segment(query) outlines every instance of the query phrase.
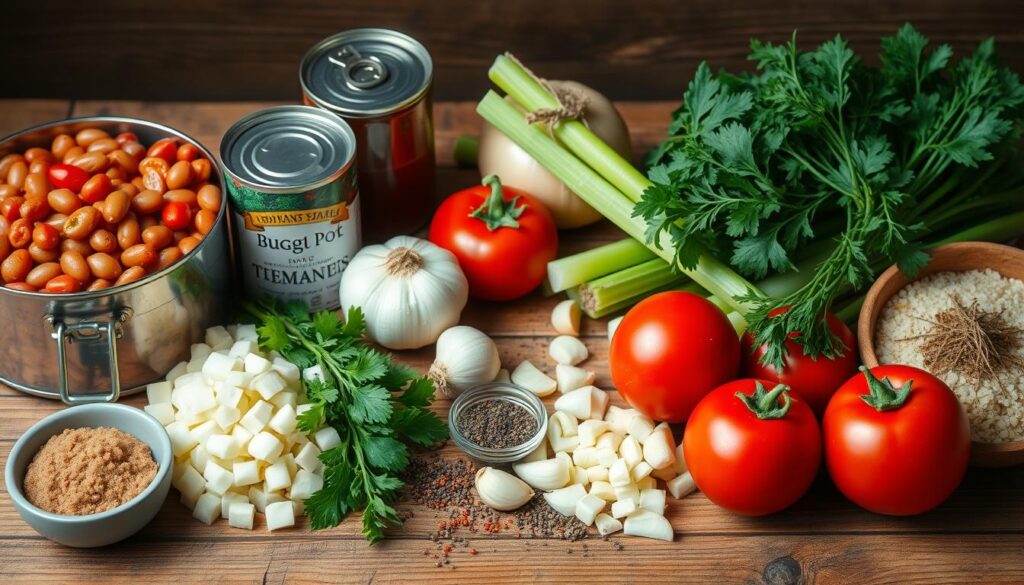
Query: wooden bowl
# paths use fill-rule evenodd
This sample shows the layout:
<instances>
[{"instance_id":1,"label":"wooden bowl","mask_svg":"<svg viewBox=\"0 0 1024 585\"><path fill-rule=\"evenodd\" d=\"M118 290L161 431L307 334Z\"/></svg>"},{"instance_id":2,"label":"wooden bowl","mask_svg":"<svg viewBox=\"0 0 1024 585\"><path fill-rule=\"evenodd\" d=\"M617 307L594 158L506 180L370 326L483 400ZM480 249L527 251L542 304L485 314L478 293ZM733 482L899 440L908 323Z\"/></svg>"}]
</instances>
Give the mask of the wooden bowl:
<instances>
[{"instance_id":1,"label":"wooden bowl","mask_svg":"<svg viewBox=\"0 0 1024 585\"><path fill-rule=\"evenodd\" d=\"M920 272L915 279L910 279L895 265L886 270L875 282L868 292L858 317L857 330L858 344L861 358L865 366L872 368L880 365L874 347L877 320L887 302L894 294L912 281L937 272L961 271L992 269L1007 277L1024 280L1024 250L1005 245L982 242L961 242L939 246L931 250L931 261ZM1003 467L1024 464L1024 441L1001 443L972 443L971 465L981 467Z\"/></svg>"}]
</instances>

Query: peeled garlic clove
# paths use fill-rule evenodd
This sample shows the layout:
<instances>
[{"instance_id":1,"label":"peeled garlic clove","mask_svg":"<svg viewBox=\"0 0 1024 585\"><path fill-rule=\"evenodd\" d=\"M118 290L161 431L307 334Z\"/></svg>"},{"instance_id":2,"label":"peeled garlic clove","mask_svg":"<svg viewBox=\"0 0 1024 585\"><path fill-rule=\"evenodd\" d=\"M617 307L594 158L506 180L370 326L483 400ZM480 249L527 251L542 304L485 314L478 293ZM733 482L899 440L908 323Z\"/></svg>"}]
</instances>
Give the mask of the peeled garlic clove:
<instances>
[{"instance_id":1,"label":"peeled garlic clove","mask_svg":"<svg viewBox=\"0 0 1024 585\"><path fill-rule=\"evenodd\" d=\"M599 481L593 480L589 492L590 495L594 495L606 501L615 501L616 499L614 488L606 481Z\"/></svg>"},{"instance_id":2,"label":"peeled garlic clove","mask_svg":"<svg viewBox=\"0 0 1024 585\"><path fill-rule=\"evenodd\" d=\"M626 499L624 500L620 500L613 502L611 509L612 516L616 518L623 518L633 513L638 509L637 502L632 499Z\"/></svg>"},{"instance_id":3,"label":"peeled garlic clove","mask_svg":"<svg viewBox=\"0 0 1024 585\"><path fill-rule=\"evenodd\" d=\"M609 423L612 429L617 433L624 435L628 434L628 425L632 417L641 413L631 408L627 409L612 405L607 408L604 420Z\"/></svg>"},{"instance_id":4,"label":"peeled garlic clove","mask_svg":"<svg viewBox=\"0 0 1024 585\"><path fill-rule=\"evenodd\" d=\"M668 520L663 516L644 510L640 510L627 517L624 523L624 534L628 535L645 537L670 542L673 540L673 532L672 527Z\"/></svg>"},{"instance_id":5,"label":"peeled garlic clove","mask_svg":"<svg viewBox=\"0 0 1024 585\"><path fill-rule=\"evenodd\" d=\"M511 379L509 370L505 368L500 368L498 372L493 381L493 382L498 383L507 383L511 382Z\"/></svg>"},{"instance_id":6,"label":"peeled garlic clove","mask_svg":"<svg viewBox=\"0 0 1024 585\"><path fill-rule=\"evenodd\" d=\"M664 515L666 500L666 494L665 490L653 489L643 489L640 493L640 508L660 515Z\"/></svg>"},{"instance_id":7,"label":"peeled garlic clove","mask_svg":"<svg viewBox=\"0 0 1024 585\"><path fill-rule=\"evenodd\" d=\"M556 367L556 376L558 391L563 394L584 386L591 385L594 381L595 377L594 373L577 367L559 363Z\"/></svg>"},{"instance_id":8,"label":"peeled garlic clove","mask_svg":"<svg viewBox=\"0 0 1024 585\"><path fill-rule=\"evenodd\" d=\"M634 482L638 482L650 476L653 470L653 468L645 461L643 461L634 466L630 472L630 476Z\"/></svg>"},{"instance_id":9,"label":"peeled garlic clove","mask_svg":"<svg viewBox=\"0 0 1024 585\"><path fill-rule=\"evenodd\" d=\"M553 393L557 387L556 381L550 378L528 361L524 361L515 368L511 375L511 382L526 389L541 397L547 396Z\"/></svg>"},{"instance_id":10,"label":"peeled garlic clove","mask_svg":"<svg viewBox=\"0 0 1024 585\"><path fill-rule=\"evenodd\" d=\"M580 340L575 337L564 335L560 335L553 340L549 346L549 353L550 357L560 364L570 365L574 366L584 361L589 357L589 353L586 347Z\"/></svg>"},{"instance_id":11,"label":"peeled garlic clove","mask_svg":"<svg viewBox=\"0 0 1024 585\"><path fill-rule=\"evenodd\" d=\"M587 486L590 482L589 477L586 469L582 467L574 466L572 474L572 482L578 484Z\"/></svg>"},{"instance_id":12,"label":"peeled garlic clove","mask_svg":"<svg viewBox=\"0 0 1024 585\"><path fill-rule=\"evenodd\" d=\"M596 517L606 506L606 501L596 496L588 494L576 502L575 513L576 517L588 526L592 525Z\"/></svg>"},{"instance_id":13,"label":"peeled garlic clove","mask_svg":"<svg viewBox=\"0 0 1024 585\"><path fill-rule=\"evenodd\" d=\"M607 514L601 513L595 519L595 524L599 534L605 536L622 530L623 526L620 521Z\"/></svg>"},{"instance_id":14,"label":"peeled garlic clove","mask_svg":"<svg viewBox=\"0 0 1024 585\"><path fill-rule=\"evenodd\" d=\"M592 405L592 394L593 386L587 386L565 393L557 399L554 406L555 410L563 412L582 420L589 419Z\"/></svg>"},{"instance_id":15,"label":"peeled garlic clove","mask_svg":"<svg viewBox=\"0 0 1024 585\"><path fill-rule=\"evenodd\" d=\"M521 463L525 463L545 460L549 458L548 445L546 441L541 441L539 445L530 453L521 460Z\"/></svg>"},{"instance_id":16,"label":"peeled garlic clove","mask_svg":"<svg viewBox=\"0 0 1024 585\"><path fill-rule=\"evenodd\" d=\"M620 445L618 451L620 456L626 460L628 466L632 467L643 461L643 454L641 446L634 436L630 435L625 438Z\"/></svg>"},{"instance_id":17,"label":"peeled garlic clove","mask_svg":"<svg viewBox=\"0 0 1024 585\"><path fill-rule=\"evenodd\" d=\"M613 319L609 320L607 325L608 329L608 340L611 341L617 328L625 316L620 316Z\"/></svg>"},{"instance_id":18,"label":"peeled garlic clove","mask_svg":"<svg viewBox=\"0 0 1024 585\"><path fill-rule=\"evenodd\" d=\"M551 316L551 323L556 332L562 335L578 336L580 331L581 313L580 306L573 300L566 300L557 304L553 310Z\"/></svg>"},{"instance_id":19,"label":"peeled garlic clove","mask_svg":"<svg viewBox=\"0 0 1024 585\"><path fill-rule=\"evenodd\" d=\"M627 424L628 433L633 436L642 444L653 431L655 427L653 420L645 415L638 413L631 418Z\"/></svg>"},{"instance_id":20,"label":"peeled garlic clove","mask_svg":"<svg viewBox=\"0 0 1024 585\"><path fill-rule=\"evenodd\" d=\"M630 469L624 459L619 459L609 468L609 483L614 487L623 487L631 484Z\"/></svg>"},{"instance_id":21,"label":"peeled garlic clove","mask_svg":"<svg viewBox=\"0 0 1024 585\"><path fill-rule=\"evenodd\" d=\"M552 508L565 516L571 516L575 514L576 506L577 502L587 495L586 489L580 484L574 484L567 487L549 492L544 494L543 497Z\"/></svg>"},{"instance_id":22,"label":"peeled garlic clove","mask_svg":"<svg viewBox=\"0 0 1024 585\"><path fill-rule=\"evenodd\" d=\"M608 423L601 420L592 419L588 419L578 425L579 442L580 446L596 446L598 437L605 433L609 427Z\"/></svg>"},{"instance_id":23,"label":"peeled garlic clove","mask_svg":"<svg viewBox=\"0 0 1024 585\"><path fill-rule=\"evenodd\" d=\"M667 488L674 498L680 499L696 491L697 487L690 473L684 472L675 478L665 483Z\"/></svg>"},{"instance_id":24,"label":"peeled garlic clove","mask_svg":"<svg viewBox=\"0 0 1024 585\"><path fill-rule=\"evenodd\" d=\"M574 452L577 448L579 444L579 438L577 435L577 423L576 419L562 412L555 412L549 420L548 429L548 440L552 448L555 453L563 452L570 453Z\"/></svg>"},{"instance_id":25,"label":"peeled garlic clove","mask_svg":"<svg viewBox=\"0 0 1024 585\"><path fill-rule=\"evenodd\" d=\"M517 509L528 502L534 495L533 489L519 478L500 470L488 467L484 467L477 471L475 478L475 485L478 496L482 502L492 509L500 511L509 511Z\"/></svg>"},{"instance_id":26,"label":"peeled garlic clove","mask_svg":"<svg viewBox=\"0 0 1024 585\"><path fill-rule=\"evenodd\" d=\"M591 386L592 390L591 399L591 407L590 418L603 420L605 413L610 401L608 394L604 390Z\"/></svg>"},{"instance_id":27,"label":"peeled garlic clove","mask_svg":"<svg viewBox=\"0 0 1024 585\"><path fill-rule=\"evenodd\" d=\"M598 448L607 448L613 451L617 451L623 440L623 436L613 431L609 427L608 431L600 435L597 440L595 446Z\"/></svg>"},{"instance_id":28,"label":"peeled garlic clove","mask_svg":"<svg viewBox=\"0 0 1024 585\"><path fill-rule=\"evenodd\" d=\"M646 489L656 489L657 485L657 480L651 476L646 476L639 480L634 483L638 490L642 491Z\"/></svg>"},{"instance_id":29,"label":"peeled garlic clove","mask_svg":"<svg viewBox=\"0 0 1024 585\"><path fill-rule=\"evenodd\" d=\"M599 465L600 462L597 456L597 450L593 447L577 447L572 454L574 465L587 468Z\"/></svg>"},{"instance_id":30,"label":"peeled garlic clove","mask_svg":"<svg viewBox=\"0 0 1024 585\"><path fill-rule=\"evenodd\" d=\"M550 459L514 464L513 469L516 474L529 485L537 489L548 490L554 490L566 486L570 481L570 466L565 459L557 457Z\"/></svg>"},{"instance_id":31,"label":"peeled garlic clove","mask_svg":"<svg viewBox=\"0 0 1024 585\"><path fill-rule=\"evenodd\" d=\"M675 461L675 455L676 447L672 436L670 427L665 423L661 423L654 430L643 442L643 446L644 460L654 469L661 469L671 466Z\"/></svg>"},{"instance_id":32,"label":"peeled garlic clove","mask_svg":"<svg viewBox=\"0 0 1024 585\"><path fill-rule=\"evenodd\" d=\"M589 480L593 483L600 482L607 482L608 478L608 468L600 465L597 465L586 468Z\"/></svg>"}]
</instances>

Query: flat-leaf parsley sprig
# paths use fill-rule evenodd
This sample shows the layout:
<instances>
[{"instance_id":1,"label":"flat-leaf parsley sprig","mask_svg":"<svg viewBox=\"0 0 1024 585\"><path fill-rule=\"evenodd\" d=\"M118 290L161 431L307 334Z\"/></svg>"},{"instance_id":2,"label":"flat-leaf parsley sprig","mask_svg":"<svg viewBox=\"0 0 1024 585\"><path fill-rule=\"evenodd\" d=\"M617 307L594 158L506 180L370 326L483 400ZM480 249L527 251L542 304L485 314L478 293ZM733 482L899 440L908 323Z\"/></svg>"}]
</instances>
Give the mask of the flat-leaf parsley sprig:
<instances>
[{"instance_id":1,"label":"flat-leaf parsley sprig","mask_svg":"<svg viewBox=\"0 0 1024 585\"><path fill-rule=\"evenodd\" d=\"M320 458L324 465L324 486L304 503L313 530L337 526L349 512L362 509L363 534L372 543L382 538L384 529L402 523L392 505L404 484L399 477L409 462L407 442L427 448L447 438L447 426L428 407L435 398L432 382L367 344L362 337L365 329L363 314L358 307L351 308L344 323L336 312L324 311L311 315L301 301L284 304L262 301L244 304L244 308L262 323L258 329L261 348L279 352L284 358L302 368L319 366L323 376L304 381L307 398L313 406L299 416L298 429L311 434L326 425L333 427L341 437L341 444L322 453Z\"/></svg>"}]
</instances>

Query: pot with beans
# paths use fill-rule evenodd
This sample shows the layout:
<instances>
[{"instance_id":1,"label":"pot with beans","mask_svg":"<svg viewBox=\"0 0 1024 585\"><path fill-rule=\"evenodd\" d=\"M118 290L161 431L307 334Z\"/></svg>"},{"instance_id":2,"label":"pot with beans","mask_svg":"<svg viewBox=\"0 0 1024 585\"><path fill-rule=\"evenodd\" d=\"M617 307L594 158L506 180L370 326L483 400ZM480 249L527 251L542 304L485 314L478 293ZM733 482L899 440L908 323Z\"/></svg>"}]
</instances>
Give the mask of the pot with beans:
<instances>
[{"instance_id":1,"label":"pot with beans","mask_svg":"<svg viewBox=\"0 0 1024 585\"><path fill-rule=\"evenodd\" d=\"M164 376L169 369L188 356L191 343L200 341L206 328L223 320L230 296L230 260L222 176L210 152L182 133L156 123L126 118L98 117L75 119L34 127L0 140L0 313L8 318L0 331L0 346L5 348L0 364L0 381L27 392L73 403L116 400L123 388L128 393Z\"/></svg>"}]
</instances>

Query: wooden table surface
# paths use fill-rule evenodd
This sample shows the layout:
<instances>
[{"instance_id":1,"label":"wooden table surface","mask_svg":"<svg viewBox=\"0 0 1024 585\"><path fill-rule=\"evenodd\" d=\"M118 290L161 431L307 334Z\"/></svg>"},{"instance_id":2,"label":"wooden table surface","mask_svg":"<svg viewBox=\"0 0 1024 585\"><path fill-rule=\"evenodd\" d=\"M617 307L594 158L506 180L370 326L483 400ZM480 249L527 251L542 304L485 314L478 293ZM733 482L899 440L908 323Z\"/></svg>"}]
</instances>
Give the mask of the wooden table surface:
<instances>
[{"instance_id":1,"label":"wooden table surface","mask_svg":"<svg viewBox=\"0 0 1024 585\"><path fill-rule=\"evenodd\" d=\"M670 498L668 514L677 534L673 543L620 536L610 543L594 537L583 543L515 538L512 534L469 536L477 556L456 548L447 567L436 568L429 538L440 518L425 508L402 504L415 515L385 541L371 548L361 538L358 518L350 518L336 529L312 533L302 521L297 528L270 533L260 525L252 532L230 528L223 520L209 527L193 520L173 490L158 517L139 534L122 543L95 550L68 549L42 538L20 520L2 485L0 499L0 583L28 582L165 583L211 582L228 583L338 582L349 583L500 583L585 581L592 583L662 582L745 583L1024 583L1024 468L997 470L971 469L957 493L937 510L914 518L885 517L866 512L845 501L824 476L793 508L767 518L747 519L719 509L698 493L678 502ZM43 121L74 115L112 114L142 117L176 127L215 149L224 130L239 117L268 103L163 103L0 100L0 135ZM480 328L496 339L504 365L513 367L524 359L547 364L546 347L552 333L547 319L556 299L534 295L517 302L501 304L469 303L462 322ZM441 194L469 185L477 179L474 172L453 168L450 149L457 135L476 132L480 124L470 103L441 103L435 109ZM15 440L34 422L63 405L0 387L0 460L5 460ZM621 103L639 153L645 151L661 137L673 103ZM605 322L587 320L582 337L593 355L585 366L597 372L597 385L610 390ZM615 227L603 224L562 234L563 251L575 251L620 237ZM397 354L397 358L423 370L432 359L432 349ZM127 404L142 406L142 396L125 398ZM442 452L457 457L458 451L449 444ZM0 343L3 353L18 351Z\"/></svg>"}]
</instances>

